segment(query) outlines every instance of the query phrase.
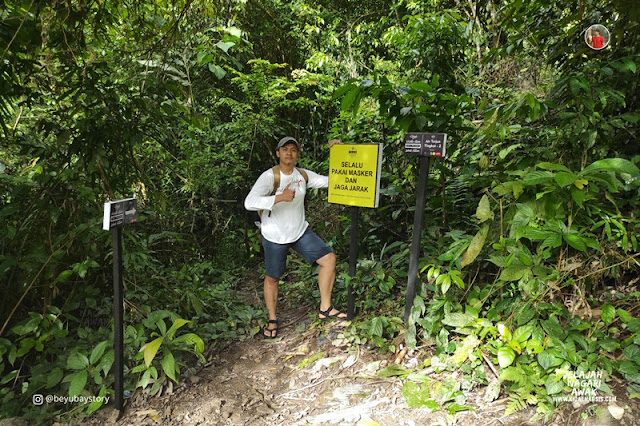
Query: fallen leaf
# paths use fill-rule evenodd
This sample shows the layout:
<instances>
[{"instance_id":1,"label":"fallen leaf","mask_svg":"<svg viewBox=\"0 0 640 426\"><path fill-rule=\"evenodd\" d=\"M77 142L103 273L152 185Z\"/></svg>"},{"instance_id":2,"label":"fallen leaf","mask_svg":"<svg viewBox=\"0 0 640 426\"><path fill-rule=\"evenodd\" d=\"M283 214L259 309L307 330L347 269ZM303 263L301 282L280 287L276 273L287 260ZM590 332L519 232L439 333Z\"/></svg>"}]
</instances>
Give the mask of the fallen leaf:
<instances>
[{"instance_id":1,"label":"fallen leaf","mask_svg":"<svg viewBox=\"0 0 640 426\"><path fill-rule=\"evenodd\" d=\"M157 416L158 416L159 412L158 411L153 409L148 409L150 410L143 410L136 412L136 415L139 416L146 416L148 415L152 417Z\"/></svg>"},{"instance_id":2,"label":"fallen leaf","mask_svg":"<svg viewBox=\"0 0 640 426\"><path fill-rule=\"evenodd\" d=\"M610 405L609 404L608 409L610 413L616 420L620 420L623 417L624 413L624 408L620 407L616 405Z\"/></svg>"},{"instance_id":3,"label":"fallen leaf","mask_svg":"<svg viewBox=\"0 0 640 426\"><path fill-rule=\"evenodd\" d=\"M348 368L354 365L356 361L356 359L355 355L350 355L341 366L343 368Z\"/></svg>"}]
</instances>

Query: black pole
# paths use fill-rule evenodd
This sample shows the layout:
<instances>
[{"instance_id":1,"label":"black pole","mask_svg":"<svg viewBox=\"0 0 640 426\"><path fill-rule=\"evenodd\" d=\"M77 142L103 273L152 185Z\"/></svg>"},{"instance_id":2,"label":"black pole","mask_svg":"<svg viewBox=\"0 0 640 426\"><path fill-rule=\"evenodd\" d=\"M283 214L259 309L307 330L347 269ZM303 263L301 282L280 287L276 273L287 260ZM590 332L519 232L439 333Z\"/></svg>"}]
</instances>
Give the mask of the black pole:
<instances>
[{"instance_id":1,"label":"black pole","mask_svg":"<svg viewBox=\"0 0 640 426\"><path fill-rule=\"evenodd\" d=\"M410 255L410 260L408 276L404 321L408 322L410 316L411 310L416 293L416 281L418 270L418 260L420 251L420 247L426 200L425 195L429 169L430 165L430 157L423 155L420 159L420 165L418 189L414 217L413 234Z\"/></svg>"},{"instance_id":2,"label":"black pole","mask_svg":"<svg viewBox=\"0 0 640 426\"><path fill-rule=\"evenodd\" d=\"M351 227L350 240L349 263L349 274L352 278L356 275L356 271L358 250L358 216L359 208L355 206L351 206ZM347 308L348 320L352 320L355 315L355 296L353 293L353 289L350 281L348 286L347 301L348 303Z\"/></svg>"},{"instance_id":3,"label":"black pole","mask_svg":"<svg viewBox=\"0 0 640 426\"><path fill-rule=\"evenodd\" d=\"M123 398L124 394L123 389L123 288L122 273L123 269L122 256L122 227L114 227L112 231L113 269L113 275L114 303L113 307L114 329L114 376L115 408L122 412L123 410Z\"/></svg>"}]
</instances>

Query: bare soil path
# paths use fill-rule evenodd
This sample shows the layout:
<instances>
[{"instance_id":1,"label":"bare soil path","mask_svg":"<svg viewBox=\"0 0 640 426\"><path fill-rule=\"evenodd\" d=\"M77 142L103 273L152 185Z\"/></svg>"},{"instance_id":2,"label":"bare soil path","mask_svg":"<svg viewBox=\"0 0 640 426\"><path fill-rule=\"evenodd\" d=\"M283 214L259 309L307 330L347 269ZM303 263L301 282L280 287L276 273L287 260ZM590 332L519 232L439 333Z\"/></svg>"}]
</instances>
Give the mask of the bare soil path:
<instances>
[{"instance_id":1,"label":"bare soil path","mask_svg":"<svg viewBox=\"0 0 640 426\"><path fill-rule=\"evenodd\" d=\"M395 354L382 355L378 352L359 348L336 347L332 343L344 326L338 321L322 323L313 320L312 308L302 307L287 310L284 305L279 317L281 326L278 339L266 340L259 336L234 343L210 355L206 366L171 389L165 389L160 397L150 397L138 391L128 400L123 414L118 420L117 412L108 407L99 411L83 424L154 425L351 425L363 426L384 425L474 425L497 426L543 424L528 422L535 412L532 408L504 417L507 400L503 395L492 401L486 398L487 387L476 387L467 393L467 403L475 408L452 416L445 411L432 412L408 406L401 392L404 381L397 377L383 378L378 375L379 370L394 362L412 365L432 354L410 352L398 358ZM622 420L616 420L604 410L598 418L580 416L586 407L573 407L569 404L558 409L551 425L640 425L640 408L635 400L618 402L625 411ZM620 395L626 393L620 387ZM487 375L492 374L487 367Z\"/></svg>"}]
</instances>

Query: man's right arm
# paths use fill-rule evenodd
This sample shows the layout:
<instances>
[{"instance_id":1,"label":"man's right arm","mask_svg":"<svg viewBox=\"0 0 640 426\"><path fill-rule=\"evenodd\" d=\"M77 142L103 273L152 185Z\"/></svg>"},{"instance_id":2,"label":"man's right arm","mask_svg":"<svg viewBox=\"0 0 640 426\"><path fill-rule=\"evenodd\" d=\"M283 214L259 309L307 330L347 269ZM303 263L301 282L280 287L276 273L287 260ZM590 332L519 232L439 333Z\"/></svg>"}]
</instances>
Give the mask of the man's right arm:
<instances>
[{"instance_id":1,"label":"man's right arm","mask_svg":"<svg viewBox=\"0 0 640 426\"><path fill-rule=\"evenodd\" d=\"M270 195L273 190L274 179L271 170L267 170L259 177L245 199L244 204L245 208L250 211L267 210L271 210L276 200L276 195Z\"/></svg>"}]
</instances>

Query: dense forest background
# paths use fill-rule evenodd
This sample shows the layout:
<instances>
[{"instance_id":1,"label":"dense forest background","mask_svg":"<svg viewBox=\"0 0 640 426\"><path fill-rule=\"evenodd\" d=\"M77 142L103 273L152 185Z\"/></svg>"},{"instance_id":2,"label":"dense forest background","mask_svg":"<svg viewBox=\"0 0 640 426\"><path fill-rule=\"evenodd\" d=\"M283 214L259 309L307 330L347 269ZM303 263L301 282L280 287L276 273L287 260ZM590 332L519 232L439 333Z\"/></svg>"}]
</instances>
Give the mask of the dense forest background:
<instances>
[{"instance_id":1,"label":"dense forest background","mask_svg":"<svg viewBox=\"0 0 640 426\"><path fill-rule=\"evenodd\" d=\"M634 1L377 0L75 1L0 1L0 416L21 416L42 421L96 411L100 403L77 406L70 412L51 404L36 408L30 401L33 393L106 395L113 391L111 248L110 233L101 229L103 202L137 196L141 220L124 231L126 388L155 394L201 358L206 344L256 335L265 322L263 307L244 304L235 291L260 284L244 282L248 271L261 269L257 230L241 203L259 173L274 164L277 139L290 133L304 143L301 166L327 174L329 138L340 138L346 143L385 143L380 209L361 209L359 265L356 277L348 277L349 208L327 204L323 192L312 194L306 213L316 232L329 241L341 262L335 291L338 304L344 302L346 282L355 286L358 317L335 344L367 344L383 352L395 351L400 341L412 347L434 341L441 369L462 369L471 383L487 384L481 369L484 355L496 363L511 412L533 405L547 419L554 409L553 396L568 392L569 371L602 371L626 380L628 396L640 398L639 177L640 96L637 69L640 58L640 10ZM448 157L432 164L420 263L420 290L407 325L402 321L419 160L402 152L406 131L446 132L449 136ZM290 261L290 287L313 312L318 299L313 272L299 260ZM598 52L585 44L585 29L598 22L611 32L610 45Z\"/></svg>"}]
</instances>

